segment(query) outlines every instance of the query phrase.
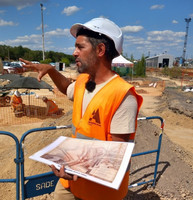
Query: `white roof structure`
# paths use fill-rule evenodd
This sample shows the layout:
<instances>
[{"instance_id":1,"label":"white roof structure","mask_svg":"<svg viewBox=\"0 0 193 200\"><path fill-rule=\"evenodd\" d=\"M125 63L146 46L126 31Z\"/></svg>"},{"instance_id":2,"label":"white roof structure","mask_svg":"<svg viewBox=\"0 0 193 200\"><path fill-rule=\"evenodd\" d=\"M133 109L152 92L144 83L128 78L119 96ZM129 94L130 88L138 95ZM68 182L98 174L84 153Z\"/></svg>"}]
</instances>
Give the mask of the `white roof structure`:
<instances>
[{"instance_id":1,"label":"white roof structure","mask_svg":"<svg viewBox=\"0 0 193 200\"><path fill-rule=\"evenodd\" d=\"M170 68L173 67L174 57L172 55L166 54L161 54L159 55L147 58L146 59L146 67L153 68L168 67Z\"/></svg>"},{"instance_id":2,"label":"white roof structure","mask_svg":"<svg viewBox=\"0 0 193 200\"><path fill-rule=\"evenodd\" d=\"M112 66L129 67L133 67L133 63L130 61L126 59L121 55L117 57L112 60Z\"/></svg>"}]
</instances>

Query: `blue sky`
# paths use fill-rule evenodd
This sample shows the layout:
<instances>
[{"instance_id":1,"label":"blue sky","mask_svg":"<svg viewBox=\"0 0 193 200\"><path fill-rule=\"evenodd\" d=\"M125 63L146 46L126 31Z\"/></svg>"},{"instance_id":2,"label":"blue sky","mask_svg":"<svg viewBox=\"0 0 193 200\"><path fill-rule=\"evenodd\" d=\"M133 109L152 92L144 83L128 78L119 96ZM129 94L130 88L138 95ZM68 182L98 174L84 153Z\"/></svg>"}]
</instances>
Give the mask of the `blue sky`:
<instances>
[{"instance_id":1,"label":"blue sky","mask_svg":"<svg viewBox=\"0 0 193 200\"><path fill-rule=\"evenodd\" d=\"M123 55L130 57L132 53L135 59L141 58L142 54L152 56L166 52L176 57L182 56L184 44L184 40L186 29L186 25L185 18L193 18L193 0L120 0L118 1L112 0L43 0L0 0L0 44L12 46L17 46L21 45L34 50L42 50L41 8L39 3L43 3L44 9L43 13L44 19L45 45L45 50L50 52L50 50L72 54L75 40L70 34L69 29L75 23L83 23L95 17L107 17L121 27L124 35ZM187 48L186 51L186 58L193 58L193 19L189 24Z\"/></svg>"}]
</instances>

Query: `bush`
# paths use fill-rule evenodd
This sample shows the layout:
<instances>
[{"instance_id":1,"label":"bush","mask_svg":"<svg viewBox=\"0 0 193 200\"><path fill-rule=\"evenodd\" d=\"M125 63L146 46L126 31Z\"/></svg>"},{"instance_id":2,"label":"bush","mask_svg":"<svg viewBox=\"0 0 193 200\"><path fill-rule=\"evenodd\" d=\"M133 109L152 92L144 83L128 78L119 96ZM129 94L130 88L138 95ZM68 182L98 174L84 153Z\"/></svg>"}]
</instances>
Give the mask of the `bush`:
<instances>
[{"instance_id":1,"label":"bush","mask_svg":"<svg viewBox=\"0 0 193 200\"><path fill-rule=\"evenodd\" d=\"M66 57L64 58L62 58L61 61L63 64L64 62L66 67L68 67L70 64L70 60Z\"/></svg>"},{"instance_id":2,"label":"bush","mask_svg":"<svg viewBox=\"0 0 193 200\"><path fill-rule=\"evenodd\" d=\"M40 63L47 64L51 63L52 61L49 57L48 59L42 60L41 59Z\"/></svg>"},{"instance_id":3,"label":"bush","mask_svg":"<svg viewBox=\"0 0 193 200\"><path fill-rule=\"evenodd\" d=\"M146 73L145 58L143 54L141 60L136 63L135 62L134 69L135 75L138 77L145 77Z\"/></svg>"},{"instance_id":4,"label":"bush","mask_svg":"<svg viewBox=\"0 0 193 200\"><path fill-rule=\"evenodd\" d=\"M175 66L171 68L165 67L163 71L162 72L163 74L170 77L171 78L180 78L182 73L182 72L181 68Z\"/></svg>"}]
</instances>

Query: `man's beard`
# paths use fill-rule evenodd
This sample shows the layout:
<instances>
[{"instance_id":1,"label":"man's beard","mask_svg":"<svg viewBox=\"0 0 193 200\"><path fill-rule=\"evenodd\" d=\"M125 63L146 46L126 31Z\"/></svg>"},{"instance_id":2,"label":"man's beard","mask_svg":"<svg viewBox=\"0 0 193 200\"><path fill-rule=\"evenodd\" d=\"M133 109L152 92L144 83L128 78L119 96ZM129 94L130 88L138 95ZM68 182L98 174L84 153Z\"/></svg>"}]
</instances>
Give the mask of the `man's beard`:
<instances>
[{"instance_id":1,"label":"man's beard","mask_svg":"<svg viewBox=\"0 0 193 200\"><path fill-rule=\"evenodd\" d=\"M81 63L81 66L79 67L77 67L77 71L80 73L85 73L89 70L86 69L88 69L87 65Z\"/></svg>"},{"instance_id":2,"label":"man's beard","mask_svg":"<svg viewBox=\"0 0 193 200\"><path fill-rule=\"evenodd\" d=\"M92 53L91 53L87 59L86 61L82 61L80 58L79 61L81 63L80 67L79 65L77 71L80 73L85 73L92 74L93 72L94 66L95 66L97 62L96 55Z\"/></svg>"}]
</instances>

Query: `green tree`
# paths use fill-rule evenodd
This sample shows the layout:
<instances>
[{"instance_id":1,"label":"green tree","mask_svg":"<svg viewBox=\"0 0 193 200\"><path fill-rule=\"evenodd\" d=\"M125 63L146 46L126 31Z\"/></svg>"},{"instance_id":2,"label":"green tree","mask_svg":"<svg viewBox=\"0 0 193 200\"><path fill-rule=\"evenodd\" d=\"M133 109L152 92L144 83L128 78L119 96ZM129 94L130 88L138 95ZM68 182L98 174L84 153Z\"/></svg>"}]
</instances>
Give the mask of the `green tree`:
<instances>
[{"instance_id":1,"label":"green tree","mask_svg":"<svg viewBox=\"0 0 193 200\"><path fill-rule=\"evenodd\" d=\"M132 62L134 61L134 57L133 54L131 54L130 59L131 63Z\"/></svg>"},{"instance_id":2,"label":"green tree","mask_svg":"<svg viewBox=\"0 0 193 200\"><path fill-rule=\"evenodd\" d=\"M40 63L47 64L51 63L53 61L49 58L48 58L44 60L40 60Z\"/></svg>"},{"instance_id":3,"label":"green tree","mask_svg":"<svg viewBox=\"0 0 193 200\"><path fill-rule=\"evenodd\" d=\"M70 62L68 58L66 57L65 57L61 59L61 62L66 64L65 65L66 67L70 65Z\"/></svg>"},{"instance_id":4,"label":"green tree","mask_svg":"<svg viewBox=\"0 0 193 200\"><path fill-rule=\"evenodd\" d=\"M25 53L25 49L20 45L21 46L15 47L14 46L15 51L14 55L15 53L15 57L16 61L19 57L23 57Z\"/></svg>"},{"instance_id":5,"label":"green tree","mask_svg":"<svg viewBox=\"0 0 193 200\"><path fill-rule=\"evenodd\" d=\"M42 51L40 50L33 50L26 48L22 47L21 45L17 47L13 47L4 45L0 45L0 56L2 59L3 60L18 60L20 57L31 61L38 61L42 60ZM47 59L51 59L51 62L59 62L63 59L61 58L66 58L68 59L70 63L75 62L75 60L73 56L72 55L68 55L61 52L47 51L46 53L45 51L45 56ZM69 65L67 60L66 61L67 63L65 64ZM49 62L47 61L46 61L44 62Z\"/></svg>"},{"instance_id":6,"label":"green tree","mask_svg":"<svg viewBox=\"0 0 193 200\"><path fill-rule=\"evenodd\" d=\"M134 69L136 76L139 76L144 77L146 73L145 59L144 55L142 55L141 60L136 63L134 67Z\"/></svg>"},{"instance_id":7,"label":"green tree","mask_svg":"<svg viewBox=\"0 0 193 200\"><path fill-rule=\"evenodd\" d=\"M55 54L57 54L53 51L50 51L46 53L46 58L48 58L52 60L52 62L56 62L55 58Z\"/></svg>"}]
</instances>

